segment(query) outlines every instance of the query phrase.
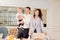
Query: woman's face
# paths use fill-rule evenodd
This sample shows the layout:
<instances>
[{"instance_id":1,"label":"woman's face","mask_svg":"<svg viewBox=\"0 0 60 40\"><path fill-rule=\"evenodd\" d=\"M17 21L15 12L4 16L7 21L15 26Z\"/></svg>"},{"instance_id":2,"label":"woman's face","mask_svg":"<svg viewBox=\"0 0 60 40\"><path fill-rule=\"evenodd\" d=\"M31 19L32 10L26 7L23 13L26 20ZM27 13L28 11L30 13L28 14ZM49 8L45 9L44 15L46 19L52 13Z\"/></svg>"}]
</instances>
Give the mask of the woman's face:
<instances>
[{"instance_id":1,"label":"woman's face","mask_svg":"<svg viewBox=\"0 0 60 40\"><path fill-rule=\"evenodd\" d=\"M35 16L38 16L39 15L39 11L37 9L35 12Z\"/></svg>"}]
</instances>

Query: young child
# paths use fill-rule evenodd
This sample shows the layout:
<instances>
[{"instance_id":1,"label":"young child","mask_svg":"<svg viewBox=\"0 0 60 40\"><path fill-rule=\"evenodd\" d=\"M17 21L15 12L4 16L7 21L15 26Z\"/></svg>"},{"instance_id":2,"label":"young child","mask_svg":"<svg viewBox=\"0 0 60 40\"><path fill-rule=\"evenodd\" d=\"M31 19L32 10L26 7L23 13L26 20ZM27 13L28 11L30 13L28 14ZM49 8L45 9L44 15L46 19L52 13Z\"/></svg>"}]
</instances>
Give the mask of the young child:
<instances>
[{"instance_id":1,"label":"young child","mask_svg":"<svg viewBox=\"0 0 60 40\"><path fill-rule=\"evenodd\" d=\"M22 8L19 7L18 9L18 13L16 14L17 22L20 28L21 24L23 26L24 23L22 23L24 17L22 12Z\"/></svg>"}]
</instances>

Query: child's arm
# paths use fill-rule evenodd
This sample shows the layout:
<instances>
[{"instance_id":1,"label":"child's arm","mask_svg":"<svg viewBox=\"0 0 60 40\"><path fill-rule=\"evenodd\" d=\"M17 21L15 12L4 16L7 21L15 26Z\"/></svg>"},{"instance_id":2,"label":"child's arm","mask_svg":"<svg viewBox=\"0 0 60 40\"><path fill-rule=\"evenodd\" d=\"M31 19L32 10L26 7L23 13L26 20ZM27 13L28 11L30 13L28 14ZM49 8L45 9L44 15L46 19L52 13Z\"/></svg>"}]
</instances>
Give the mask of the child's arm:
<instances>
[{"instance_id":1,"label":"child's arm","mask_svg":"<svg viewBox=\"0 0 60 40\"><path fill-rule=\"evenodd\" d=\"M19 19L23 19L25 17L23 16L19 16Z\"/></svg>"}]
</instances>

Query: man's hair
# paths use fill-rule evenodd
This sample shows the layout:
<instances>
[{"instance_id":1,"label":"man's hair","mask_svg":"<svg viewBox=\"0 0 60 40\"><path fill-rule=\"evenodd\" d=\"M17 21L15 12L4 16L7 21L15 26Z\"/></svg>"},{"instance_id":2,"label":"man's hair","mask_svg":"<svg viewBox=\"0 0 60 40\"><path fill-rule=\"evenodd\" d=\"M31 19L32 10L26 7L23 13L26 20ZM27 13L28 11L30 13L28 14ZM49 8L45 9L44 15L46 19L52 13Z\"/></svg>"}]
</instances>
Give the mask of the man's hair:
<instances>
[{"instance_id":1,"label":"man's hair","mask_svg":"<svg viewBox=\"0 0 60 40\"><path fill-rule=\"evenodd\" d=\"M29 7L25 7L28 8L30 10L32 9Z\"/></svg>"}]
</instances>

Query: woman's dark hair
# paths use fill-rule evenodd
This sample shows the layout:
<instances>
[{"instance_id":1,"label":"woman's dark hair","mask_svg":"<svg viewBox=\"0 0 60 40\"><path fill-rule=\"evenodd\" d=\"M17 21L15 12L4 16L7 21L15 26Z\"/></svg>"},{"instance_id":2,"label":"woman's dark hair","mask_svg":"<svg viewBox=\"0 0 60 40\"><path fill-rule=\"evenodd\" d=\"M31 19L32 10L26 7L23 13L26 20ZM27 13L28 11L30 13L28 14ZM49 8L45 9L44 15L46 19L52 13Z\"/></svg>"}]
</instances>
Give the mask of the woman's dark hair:
<instances>
[{"instance_id":1,"label":"woman's dark hair","mask_svg":"<svg viewBox=\"0 0 60 40\"><path fill-rule=\"evenodd\" d=\"M39 11L39 15L38 15L41 20L42 20L42 14L41 9L36 9L35 11ZM34 18L35 16L35 12L34 13Z\"/></svg>"}]
</instances>

